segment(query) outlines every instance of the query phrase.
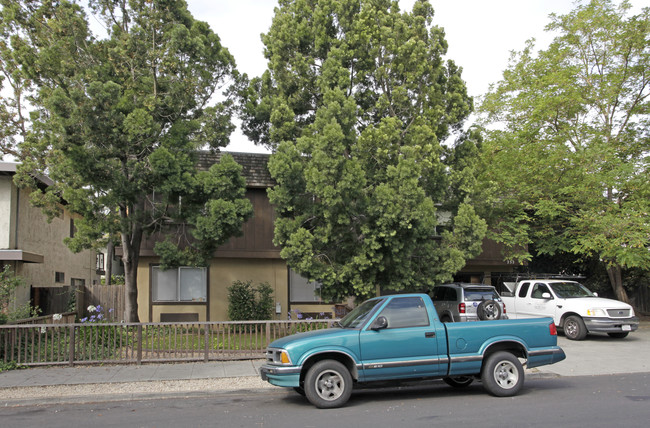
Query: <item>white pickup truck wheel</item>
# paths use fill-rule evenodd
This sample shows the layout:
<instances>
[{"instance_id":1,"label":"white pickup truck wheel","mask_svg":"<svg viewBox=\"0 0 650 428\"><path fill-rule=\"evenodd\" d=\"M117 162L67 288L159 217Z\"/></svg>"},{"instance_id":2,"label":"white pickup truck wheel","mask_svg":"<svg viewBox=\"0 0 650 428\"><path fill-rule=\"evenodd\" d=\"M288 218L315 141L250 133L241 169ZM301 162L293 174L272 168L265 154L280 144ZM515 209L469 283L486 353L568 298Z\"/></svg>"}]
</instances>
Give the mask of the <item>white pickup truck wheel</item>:
<instances>
[{"instance_id":1,"label":"white pickup truck wheel","mask_svg":"<svg viewBox=\"0 0 650 428\"><path fill-rule=\"evenodd\" d=\"M352 378L348 370L344 365L337 361L331 360L323 360L318 362L308 370L304 383L304 388L306 396L311 403L319 408L335 408L344 405L348 400L351 395L353 384Z\"/></svg>"},{"instance_id":2,"label":"white pickup truck wheel","mask_svg":"<svg viewBox=\"0 0 650 428\"><path fill-rule=\"evenodd\" d=\"M484 364L481 375L481 379L484 387L489 393L495 396L502 397L513 396L517 394L523 385L524 379L524 372L523 367L518 358L510 352L500 351L489 356Z\"/></svg>"},{"instance_id":3,"label":"white pickup truck wheel","mask_svg":"<svg viewBox=\"0 0 650 428\"><path fill-rule=\"evenodd\" d=\"M572 315L567 317L563 325L563 330L566 337L571 340L582 340L586 338L587 334L587 330L584 322L580 316Z\"/></svg>"}]
</instances>

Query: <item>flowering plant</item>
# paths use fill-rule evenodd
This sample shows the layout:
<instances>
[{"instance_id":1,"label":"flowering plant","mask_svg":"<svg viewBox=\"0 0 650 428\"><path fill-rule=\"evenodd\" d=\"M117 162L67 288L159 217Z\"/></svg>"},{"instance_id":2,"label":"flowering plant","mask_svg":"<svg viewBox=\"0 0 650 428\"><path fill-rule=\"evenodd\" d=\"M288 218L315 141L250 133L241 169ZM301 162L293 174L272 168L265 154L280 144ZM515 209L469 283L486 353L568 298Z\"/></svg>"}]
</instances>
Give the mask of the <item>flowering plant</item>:
<instances>
[{"instance_id":1,"label":"flowering plant","mask_svg":"<svg viewBox=\"0 0 650 428\"><path fill-rule=\"evenodd\" d=\"M104 308L99 305L95 306L91 305L87 307L87 311L90 313L90 316L82 318L80 321L82 323L93 323L105 321L107 317L104 313ZM108 311L108 314L112 314L113 310L111 307Z\"/></svg>"}]
</instances>

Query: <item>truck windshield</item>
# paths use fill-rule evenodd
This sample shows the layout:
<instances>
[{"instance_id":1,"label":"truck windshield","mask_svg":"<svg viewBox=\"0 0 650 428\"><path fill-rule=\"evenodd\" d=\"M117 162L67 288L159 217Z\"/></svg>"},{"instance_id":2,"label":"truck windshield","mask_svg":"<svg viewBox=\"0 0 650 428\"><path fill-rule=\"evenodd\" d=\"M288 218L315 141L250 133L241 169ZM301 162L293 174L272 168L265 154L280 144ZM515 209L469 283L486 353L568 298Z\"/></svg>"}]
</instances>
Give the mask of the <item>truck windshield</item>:
<instances>
[{"instance_id":1,"label":"truck windshield","mask_svg":"<svg viewBox=\"0 0 650 428\"><path fill-rule=\"evenodd\" d=\"M367 319L375 307L381 304L385 299L372 299L374 300L369 300L363 303L359 306L352 310L352 311L339 321L339 324L344 328L356 328L361 326Z\"/></svg>"},{"instance_id":2,"label":"truck windshield","mask_svg":"<svg viewBox=\"0 0 650 428\"><path fill-rule=\"evenodd\" d=\"M560 282L548 284L553 290L558 297L565 298L596 297L592 292L582 285L576 282Z\"/></svg>"},{"instance_id":3,"label":"truck windshield","mask_svg":"<svg viewBox=\"0 0 650 428\"><path fill-rule=\"evenodd\" d=\"M465 300L468 301L497 300L501 300L499 296L494 289L490 288L477 288L473 287L471 288L467 288L464 290L465 296Z\"/></svg>"}]
</instances>

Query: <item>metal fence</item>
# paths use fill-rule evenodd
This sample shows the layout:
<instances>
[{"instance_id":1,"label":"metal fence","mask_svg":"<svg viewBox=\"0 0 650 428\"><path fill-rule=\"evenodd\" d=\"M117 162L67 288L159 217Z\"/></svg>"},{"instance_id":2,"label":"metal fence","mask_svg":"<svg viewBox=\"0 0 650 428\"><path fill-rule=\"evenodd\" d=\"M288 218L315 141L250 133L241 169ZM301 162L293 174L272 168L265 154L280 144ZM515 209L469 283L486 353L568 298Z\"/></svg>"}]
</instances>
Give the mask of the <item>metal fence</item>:
<instances>
[{"instance_id":1,"label":"metal fence","mask_svg":"<svg viewBox=\"0 0 650 428\"><path fill-rule=\"evenodd\" d=\"M0 326L0 361L12 361L25 366L90 364L97 363L131 363L230 360L264 358L265 348L274 340L294 333L330 327L334 320L313 320L309 321L275 321L160 323L101 323L45 324Z\"/></svg>"}]
</instances>

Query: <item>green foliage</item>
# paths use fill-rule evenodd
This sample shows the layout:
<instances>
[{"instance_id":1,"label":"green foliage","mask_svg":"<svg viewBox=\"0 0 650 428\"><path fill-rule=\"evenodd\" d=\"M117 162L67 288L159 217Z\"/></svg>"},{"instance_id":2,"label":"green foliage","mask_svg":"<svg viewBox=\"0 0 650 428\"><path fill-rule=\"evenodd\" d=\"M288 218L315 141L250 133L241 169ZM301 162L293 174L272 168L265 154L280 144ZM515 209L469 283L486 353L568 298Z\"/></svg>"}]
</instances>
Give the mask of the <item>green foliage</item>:
<instances>
[{"instance_id":1,"label":"green foliage","mask_svg":"<svg viewBox=\"0 0 650 428\"><path fill-rule=\"evenodd\" d=\"M40 311L37 307L32 307L29 302L22 304L17 304L14 293L16 289L24 285L25 283L23 278L12 273L9 265L5 265L0 272L0 324L5 324L17 320L38 316Z\"/></svg>"},{"instance_id":2,"label":"green foliage","mask_svg":"<svg viewBox=\"0 0 650 428\"><path fill-rule=\"evenodd\" d=\"M443 30L433 25L433 9L428 1L417 1L411 12L400 12L397 2L382 0L305 1L282 0L268 33L262 36L269 65L263 76L252 80L243 95L244 133L257 142L274 148L268 167L277 184L268 194L277 211L274 242L282 248L281 254L291 268L309 279L321 281L323 298L340 300L350 295L363 297L376 294L378 286L386 290L416 290L450 279L464 264L467 259L478 255L486 226L472 209L470 169L461 159L471 163L472 150L445 149L442 143L460 128L473 107L458 67L450 60L443 60L447 47ZM464 192L451 199L448 191L454 187Z\"/></svg>"},{"instance_id":3,"label":"green foliage","mask_svg":"<svg viewBox=\"0 0 650 428\"><path fill-rule=\"evenodd\" d=\"M26 368L26 366L18 364L14 361L7 361L9 362L0 361L0 373L4 371L14 370L18 369L22 369Z\"/></svg>"},{"instance_id":4,"label":"green foliage","mask_svg":"<svg viewBox=\"0 0 650 428\"><path fill-rule=\"evenodd\" d=\"M228 299L229 303L228 312L228 316L231 321L258 320L268 320L272 318L274 305L273 294L273 288L267 283L260 283L256 287L252 285L252 281L235 281L228 289Z\"/></svg>"},{"instance_id":5,"label":"green foliage","mask_svg":"<svg viewBox=\"0 0 650 428\"><path fill-rule=\"evenodd\" d=\"M592 0L564 16L552 16L548 28L559 34L547 49L535 54L533 41L521 52L514 54L504 77L485 98L481 108L487 124L497 122L500 126L489 129L484 146L483 170L481 181L486 198L485 215L491 222L494 239L509 246L514 260L525 260L531 256L524 249L531 242L538 253L551 255L564 252L601 260L615 277L624 268L646 268L650 263L650 221L650 180L650 91L648 41L650 34L650 8L645 8L638 16L629 16L630 4L623 0L618 7L611 0ZM613 280L612 285L620 299L627 300L620 280Z\"/></svg>"},{"instance_id":6,"label":"green foliage","mask_svg":"<svg viewBox=\"0 0 650 428\"><path fill-rule=\"evenodd\" d=\"M143 236L155 233L171 237L160 250L165 266L179 263L202 264L215 247L239 231L241 224L253 214L250 204L244 197L244 184L239 167L227 155L208 171L197 172L198 152L202 149L216 150L225 146L234 127L231 122L233 106L229 87L239 79L232 56L205 22L194 20L183 1L154 0L145 2L135 1L90 0L89 9L68 1L0 0L0 56L23 92L23 98L14 91L13 105L1 104L0 120L17 119L18 104L28 95L33 111L30 118L18 117L21 133L19 140L3 140L4 145L14 144L22 163L15 177L17 184L37 189L33 177L45 173L55 182L46 189L33 192L31 201L51 217L59 214L61 197L67 202L66 209L80 216L75 219L76 234L65 242L73 251L105 245L107 237L120 236L125 261L126 307L128 321L137 321L137 264ZM91 18L103 23L107 31L106 37L100 38L92 34L88 23ZM212 96L220 92L225 95L219 103L211 103Z\"/></svg>"},{"instance_id":7,"label":"green foliage","mask_svg":"<svg viewBox=\"0 0 650 428\"><path fill-rule=\"evenodd\" d=\"M125 281L124 275L111 275L111 284L114 285L122 285L126 282ZM101 285L106 285L106 282L105 278L101 278Z\"/></svg>"}]
</instances>

